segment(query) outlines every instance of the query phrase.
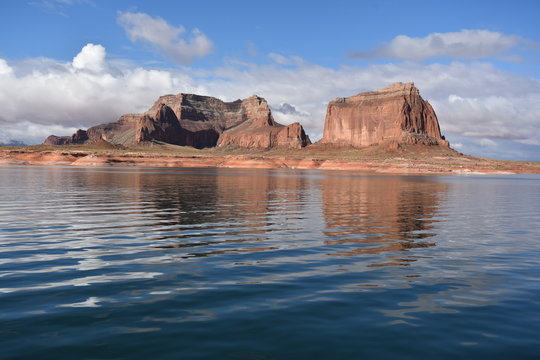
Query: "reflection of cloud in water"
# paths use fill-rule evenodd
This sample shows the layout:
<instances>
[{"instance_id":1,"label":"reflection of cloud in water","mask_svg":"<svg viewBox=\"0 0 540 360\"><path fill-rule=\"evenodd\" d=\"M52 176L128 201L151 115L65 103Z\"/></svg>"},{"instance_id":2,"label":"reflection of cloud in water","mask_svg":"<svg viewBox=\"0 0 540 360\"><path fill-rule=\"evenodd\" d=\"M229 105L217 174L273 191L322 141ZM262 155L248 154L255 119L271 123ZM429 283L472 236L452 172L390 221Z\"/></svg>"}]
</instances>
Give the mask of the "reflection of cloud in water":
<instances>
[{"instance_id":1,"label":"reflection of cloud in water","mask_svg":"<svg viewBox=\"0 0 540 360\"><path fill-rule=\"evenodd\" d=\"M182 316L163 318L152 316L147 316L142 319L142 321L147 321L161 323L179 323L199 321L207 321L215 319L217 316L217 314L211 311L202 309L194 309L190 310L184 310Z\"/></svg>"},{"instance_id":2,"label":"reflection of cloud in water","mask_svg":"<svg viewBox=\"0 0 540 360\"><path fill-rule=\"evenodd\" d=\"M0 293L9 293L18 291L48 289L69 286L88 286L94 284L114 282L131 279L131 280L148 279L154 278L163 274L156 272L129 272L129 273L106 275L89 276L85 277L71 279L63 281L44 283L39 285L8 288L0 288Z\"/></svg>"},{"instance_id":3,"label":"reflection of cloud in water","mask_svg":"<svg viewBox=\"0 0 540 360\"><path fill-rule=\"evenodd\" d=\"M432 177L364 176L333 172L264 170L190 169L28 169L32 182L27 192L10 200L18 207L0 204L0 214L11 227L3 232L0 262L4 293L33 290L112 283L106 290L118 286L119 292L96 297L99 286L82 288L83 294L61 300L62 307L103 306L117 302L156 302L219 293L226 290L257 294L257 289L267 289L270 296L254 301L259 307L278 308L302 302L324 302L382 293L404 290L410 296L382 304L380 311L392 318L409 319L419 312L450 312L464 306L481 306L497 302L497 296L511 293L510 279L504 275L509 265L500 255L513 249L501 236L523 240L521 228L528 229L535 219L523 212L518 219L505 217L506 212L516 214L520 209L510 209L496 197L484 185L480 205L475 194L480 189L470 182L464 187L463 180L450 181ZM209 308L179 315L169 321L205 321L224 313ZM484 208L499 209L498 217L486 218L477 216ZM123 285L141 279L155 279L141 282L138 289ZM521 249L536 250L538 245L520 242ZM478 221L468 227L461 226L473 215ZM166 322L161 316L148 321ZM17 281L22 278L31 280L23 283ZM275 285L280 292L270 291ZM494 240L493 234L503 234Z\"/></svg>"},{"instance_id":4,"label":"reflection of cloud in water","mask_svg":"<svg viewBox=\"0 0 540 360\"><path fill-rule=\"evenodd\" d=\"M414 314L422 312L439 313L454 313L459 312L459 308L464 307L480 307L492 305L497 303L502 299L497 296L507 293L510 290L501 288L497 290L497 277L486 275L482 275L481 277L458 281L448 282L450 280L443 278L432 283L432 288L438 290L428 293L420 293L415 301L399 302L399 308L390 310L386 309L380 311L390 317L406 319L415 319Z\"/></svg>"},{"instance_id":5,"label":"reflection of cloud in water","mask_svg":"<svg viewBox=\"0 0 540 360\"><path fill-rule=\"evenodd\" d=\"M68 304L58 305L58 307L99 307L102 305L98 305L99 302L103 302L103 300L98 297L89 297L88 299L82 302Z\"/></svg>"}]
</instances>

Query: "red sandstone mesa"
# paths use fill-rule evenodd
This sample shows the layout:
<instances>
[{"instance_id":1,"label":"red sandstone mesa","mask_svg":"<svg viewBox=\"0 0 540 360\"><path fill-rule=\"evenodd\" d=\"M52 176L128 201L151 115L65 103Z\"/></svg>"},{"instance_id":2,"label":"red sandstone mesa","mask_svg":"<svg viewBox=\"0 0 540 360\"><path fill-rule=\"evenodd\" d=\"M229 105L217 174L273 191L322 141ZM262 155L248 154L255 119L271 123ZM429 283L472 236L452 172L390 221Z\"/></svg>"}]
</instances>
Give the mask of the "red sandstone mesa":
<instances>
[{"instance_id":1,"label":"red sandstone mesa","mask_svg":"<svg viewBox=\"0 0 540 360\"><path fill-rule=\"evenodd\" d=\"M449 146L448 142L441 135L437 117L431 105L419 95L419 90L411 83L404 83L398 82L380 90L367 92L345 98L337 98L331 101L328 106L324 129L324 133L321 143L359 147L386 144L392 147L396 147L400 144L413 144Z\"/></svg>"},{"instance_id":2,"label":"red sandstone mesa","mask_svg":"<svg viewBox=\"0 0 540 360\"><path fill-rule=\"evenodd\" d=\"M338 170L402 174L540 173L539 163L496 160L467 156L452 150L440 132L437 116L429 103L421 98L413 83L396 83L381 90L363 93L351 97L334 99L328 104L322 146L314 145L300 151L290 150L304 148L311 143L300 124L296 123L286 126L276 123L265 100L257 96L231 102L224 102L216 98L189 94L168 95L160 97L148 111L142 114L123 115L117 122L95 126L86 130L79 130L71 136L59 137L51 135L44 144L88 144L88 146L63 149L36 149L32 148L0 150L0 164L99 166L210 167L256 168L280 168ZM245 148L229 152L198 151L165 147L130 149L129 145L151 141L193 146L199 148L237 146ZM124 151L107 151L110 147L104 141L114 144L128 145ZM283 148L268 152L251 151L250 148ZM357 149L345 149L352 146Z\"/></svg>"},{"instance_id":3,"label":"red sandstone mesa","mask_svg":"<svg viewBox=\"0 0 540 360\"><path fill-rule=\"evenodd\" d=\"M255 95L243 100L224 102L216 98L191 94L162 95L147 112L140 114L129 114L121 116L117 122L95 126L86 130L78 130L74 135L61 137L52 135L45 140L44 145L80 144L104 141L114 144L127 145L155 141L159 141L177 145L192 146L197 148L234 146L257 148L273 148L277 147L300 148L312 144L299 122L286 126L275 122L266 100Z\"/></svg>"}]
</instances>

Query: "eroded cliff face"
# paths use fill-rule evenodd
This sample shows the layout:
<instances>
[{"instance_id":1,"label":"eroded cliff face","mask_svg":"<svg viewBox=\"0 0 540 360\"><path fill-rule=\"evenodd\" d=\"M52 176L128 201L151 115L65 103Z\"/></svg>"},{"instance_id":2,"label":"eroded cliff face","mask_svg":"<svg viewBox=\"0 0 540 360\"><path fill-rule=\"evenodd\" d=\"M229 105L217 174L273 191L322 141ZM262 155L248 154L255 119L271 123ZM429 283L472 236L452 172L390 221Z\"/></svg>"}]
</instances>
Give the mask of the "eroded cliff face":
<instances>
[{"instance_id":1,"label":"eroded cliff face","mask_svg":"<svg viewBox=\"0 0 540 360\"><path fill-rule=\"evenodd\" d=\"M126 145L155 141L199 148L232 146L266 148L281 147L300 148L311 143L300 124L296 123L288 126L282 125L274 121L266 100L255 95L243 100L224 102L216 98L191 94L179 94L161 96L149 110L142 114L130 114L121 116L117 122L94 126L85 131L81 130L70 137L49 136L44 143L52 145L79 144L90 142L105 141L115 144Z\"/></svg>"},{"instance_id":2,"label":"eroded cliff face","mask_svg":"<svg viewBox=\"0 0 540 360\"><path fill-rule=\"evenodd\" d=\"M267 103L264 99L254 96L243 101L242 106L243 107L247 118L253 120L247 121L242 121L225 130L220 136L217 147L233 146L263 148L285 147L297 149L311 144L310 140L299 123L294 123L287 126L282 125L274 121Z\"/></svg>"},{"instance_id":3,"label":"eroded cliff face","mask_svg":"<svg viewBox=\"0 0 540 360\"><path fill-rule=\"evenodd\" d=\"M420 96L419 91L412 83L403 83L399 82L380 90L367 92L350 97L334 99L329 103L326 116L322 143L348 146L361 147L382 144L417 144L450 146L441 134L437 117L431 105Z\"/></svg>"}]
</instances>

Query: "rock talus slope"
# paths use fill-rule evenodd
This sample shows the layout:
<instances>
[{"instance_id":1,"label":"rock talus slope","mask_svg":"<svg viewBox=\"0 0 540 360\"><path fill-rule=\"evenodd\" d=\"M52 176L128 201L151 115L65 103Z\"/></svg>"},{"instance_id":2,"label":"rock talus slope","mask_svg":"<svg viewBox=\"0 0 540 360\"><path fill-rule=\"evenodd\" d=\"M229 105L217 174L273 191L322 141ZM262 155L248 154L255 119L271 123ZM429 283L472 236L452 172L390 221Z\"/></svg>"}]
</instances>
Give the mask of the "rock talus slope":
<instances>
[{"instance_id":1,"label":"rock talus slope","mask_svg":"<svg viewBox=\"0 0 540 360\"><path fill-rule=\"evenodd\" d=\"M345 98L337 98L329 102L325 122L324 133L321 143L347 146L360 147L383 144L392 144L396 147L400 144L416 144L450 146L441 134L437 117L431 105L420 96L419 91L412 83L403 83L399 82L377 91L372 91Z\"/></svg>"}]
</instances>

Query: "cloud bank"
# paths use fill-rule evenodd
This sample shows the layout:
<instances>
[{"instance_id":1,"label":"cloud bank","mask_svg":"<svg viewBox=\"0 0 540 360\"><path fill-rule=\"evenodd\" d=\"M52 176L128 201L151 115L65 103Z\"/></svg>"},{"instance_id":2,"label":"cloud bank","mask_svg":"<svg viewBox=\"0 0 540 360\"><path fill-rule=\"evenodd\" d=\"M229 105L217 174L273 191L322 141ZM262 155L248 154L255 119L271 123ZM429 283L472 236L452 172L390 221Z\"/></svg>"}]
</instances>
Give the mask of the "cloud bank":
<instances>
[{"instance_id":1,"label":"cloud bank","mask_svg":"<svg viewBox=\"0 0 540 360\"><path fill-rule=\"evenodd\" d=\"M523 44L530 43L530 42L518 36L512 35L507 35L492 31L484 30L461 30L460 32L434 33L422 38L416 38L403 35L399 35L390 41L371 51L365 52L357 52L352 54L350 58L363 59L384 58L408 60L424 60L432 58L446 58L475 59L486 58L504 53L509 50Z\"/></svg>"},{"instance_id":2,"label":"cloud bank","mask_svg":"<svg viewBox=\"0 0 540 360\"><path fill-rule=\"evenodd\" d=\"M214 46L211 40L207 37L198 29L193 29L188 39L182 37L186 31L183 26L172 26L163 19L159 17L153 17L144 13L119 12L118 17L118 23L123 28L131 42L141 42L149 45L155 50L173 62L180 64L191 64L194 58L204 57L212 52Z\"/></svg>"},{"instance_id":3,"label":"cloud bank","mask_svg":"<svg viewBox=\"0 0 540 360\"><path fill-rule=\"evenodd\" d=\"M312 139L318 140L322 135L327 102L333 98L353 95L363 91L378 89L397 81L414 81L424 98L430 101L437 112L443 134L460 145L460 151L477 155L486 155L484 151L489 148L489 155L504 158L531 158L540 154L540 145L537 135L540 131L540 81L496 68L491 64L483 62L420 65L408 62L404 63L362 66L344 66L336 69L312 64L299 58L293 63L261 65L253 63L227 63L220 67L208 70L184 69L158 69L146 68L107 58L106 50L100 44L86 44L71 62L60 62L53 59L41 58L12 62L0 58L0 138L20 140L29 143L41 143L49 134L70 135L78 128L86 128L97 124L115 121L121 114L146 111L161 94L187 92L213 96L230 101L256 94L265 97L272 107L275 119L282 123L301 122Z\"/></svg>"}]
</instances>

